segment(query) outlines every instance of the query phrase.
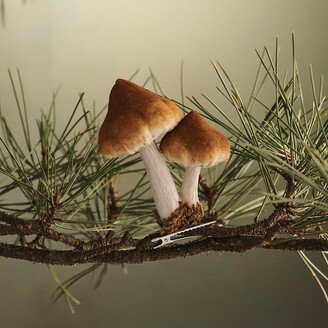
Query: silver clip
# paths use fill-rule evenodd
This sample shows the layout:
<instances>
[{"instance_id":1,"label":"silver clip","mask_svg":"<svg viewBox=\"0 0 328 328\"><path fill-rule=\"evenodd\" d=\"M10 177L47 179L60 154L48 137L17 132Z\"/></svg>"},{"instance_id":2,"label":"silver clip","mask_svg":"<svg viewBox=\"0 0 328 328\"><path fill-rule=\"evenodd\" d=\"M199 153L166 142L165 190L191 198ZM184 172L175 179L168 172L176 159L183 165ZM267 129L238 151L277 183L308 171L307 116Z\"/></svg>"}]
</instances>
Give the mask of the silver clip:
<instances>
[{"instance_id":1,"label":"silver clip","mask_svg":"<svg viewBox=\"0 0 328 328\"><path fill-rule=\"evenodd\" d=\"M217 221L211 221L202 224L185 229L174 233L159 237L152 239L151 242L156 244L153 248L155 249L169 244L174 242L178 240L181 240L194 237L195 236L184 236L184 233L193 230L209 225L217 223Z\"/></svg>"}]
</instances>

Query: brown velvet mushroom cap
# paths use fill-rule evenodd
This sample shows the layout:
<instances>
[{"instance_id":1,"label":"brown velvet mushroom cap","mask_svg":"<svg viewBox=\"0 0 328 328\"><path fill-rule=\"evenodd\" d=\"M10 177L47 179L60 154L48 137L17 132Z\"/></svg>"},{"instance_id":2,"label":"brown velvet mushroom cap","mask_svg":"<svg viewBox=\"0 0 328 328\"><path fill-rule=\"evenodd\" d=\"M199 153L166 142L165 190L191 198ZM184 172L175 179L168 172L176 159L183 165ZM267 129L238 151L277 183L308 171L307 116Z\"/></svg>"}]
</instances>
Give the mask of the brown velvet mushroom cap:
<instances>
[{"instance_id":1,"label":"brown velvet mushroom cap","mask_svg":"<svg viewBox=\"0 0 328 328\"><path fill-rule=\"evenodd\" d=\"M118 79L110 92L108 110L106 117L99 131L99 152L109 157L116 157L136 153L141 147L150 143L160 135L173 128L182 119L182 114L179 108L171 101L131 82L122 79Z\"/></svg>"},{"instance_id":2,"label":"brown velvet mushroom cap","mask_svg":"<svg viewBox=\"0 0 328 328\"><path fill-rule=\"evenodd\" d=\"M175 128L164 136L160 144L160 149L161 151L168 161L182 164L185 166L203 166L208 167L228 160L230 156L230 146L228 140L224 135L209 124L205 120L199 113L192 111L186 115Z\"/></svg>"}]
</instances>

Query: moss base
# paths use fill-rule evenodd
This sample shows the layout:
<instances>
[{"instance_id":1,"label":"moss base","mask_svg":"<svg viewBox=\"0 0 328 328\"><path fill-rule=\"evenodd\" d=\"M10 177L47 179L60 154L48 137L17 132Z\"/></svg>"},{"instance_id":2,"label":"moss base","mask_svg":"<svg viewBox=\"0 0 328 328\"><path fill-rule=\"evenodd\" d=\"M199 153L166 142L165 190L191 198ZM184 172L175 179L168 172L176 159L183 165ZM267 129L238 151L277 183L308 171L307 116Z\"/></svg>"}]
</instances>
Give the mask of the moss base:
<instances>
[{"instance_id":1,"label":"moss base","mask_svg":"<svg viewBox=\"0 0 328 328\"><path fill-rule=\"evenodd\" d=\"M190 204L180 201L179 203L179 207L173 212L169 218L164 219L160 218L156 212L156 218L157 222L161 228L159 233L162 235L170 234L187 228L193 226L200 224L201 220L204 215L204 206L200 203L194 204Z\"/></svg>"}]
</instances>

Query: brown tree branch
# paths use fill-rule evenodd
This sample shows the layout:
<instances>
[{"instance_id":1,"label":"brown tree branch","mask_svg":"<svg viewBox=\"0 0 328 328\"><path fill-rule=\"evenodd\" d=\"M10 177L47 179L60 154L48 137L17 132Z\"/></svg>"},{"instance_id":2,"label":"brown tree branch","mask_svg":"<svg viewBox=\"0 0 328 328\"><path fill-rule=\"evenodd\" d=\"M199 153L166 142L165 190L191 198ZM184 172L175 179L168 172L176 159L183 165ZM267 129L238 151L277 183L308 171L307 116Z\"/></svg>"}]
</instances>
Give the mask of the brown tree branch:
<instances>
[{"instance_id":1,"label":"brown tree branch","mask_svg":"<svg viewBox=\"0 0 328 328\"><path fill-rule=\"evenodd\" d=\"M15 245L0 243L0 256L42 263L62 265L70 265L86 263L142 263L146 261L155 261L195 255L210 252L243 252L257 248L296 251L328 251L328 240L320 239L302 239L298 235L297 239L278 238L279 234L286 234L295 235L293 228L294 217L296 209L293 202L274 205L274 211L264 220L255 223L237 227L224 227L214 224L188 231L184 236L197 237L194 241L183 244L177 244L155 249L151 241L154 235L149 235L141 239L134 239L127 231L122 237L116 237L112 235L100 235L94 240L84 241L72 235L60 232L53 227L56 217L57 210L60 205L60 195L58 191L52 200L49 213L45 217L34 220L24 220L0 211L0 235L16 235L20 236L21 246ZM110 200L108 209L109 215L107 219L111 222L119 212L119 202L114 186L110 185L109 194ZM43 243L46 239L62 243L73 248L68 250L46 249ZM287 181L285 195L291 199L296 189L297 183L293 178L285 177ZM206 181L202 180L202 187L207 190L209 205L215 196ZM35 239L29 243L25 240L27 235L36 235Z\"/></svg>"},{"instance_id":2,"label":"brown tree branch","mask_svg":"<svg viewBox=\"0 0 328 328\"><path fill-rule=\"evenodd\" d=\"M21 236L36 235L36 234L40 236L54 241L61 242L67 245L71 246L76 247L80 246L83 242L77 238L71 235L61 233L54 229L49 227L49 224L45 224L42 220L25 220L0 212L0 221L7 224L0 224L0 236L11 235L17 235Z\"/></svg>"},{"instance_id":3,"label":"brown tree branch","mask_svg":"<svg viewBox=\"0 0 328 328\"><path fill-rule=\"evenodd\" d=\"M46 226L40 221L25 221L0 212L0 220L6 224L0 227L3 231L20 234L22 231L25 235L37 233L44 238L62 242L76 249L70 250L52 250L27 247L25 245L19 246L0 243L0 256L27 260L42 263L68 265L96 262L117 263L141 263L145 261L154 261L194 255L212 251L244 252L256 248L297 251L328 251L328 241L321 239L307 239L287 240L274 238L277 234L286 230L286 223L290 217L289 204L283 204L276 207L273 213L265 220L255 223L238 227L223 227L216 225L208 226L189 231L186 235L200 237L196 240L186 244L173 245L153 250L150 240L154 237L150 235L140 240L133 239L127 232L121 237L113 238L109 240L104 239L85 242L71 235L66 235ZM270 230L274 228L274 234L267 237Z\"/></svg>"},{"instance_id":4,"label":"brown tree branch","mask_svg":"<svg viewBox=\"0 0 328 328\"><path fill-rule=\"evenodd\" d=\"M176 245L155 249L139 250L138 248L125 250L111 250L105 247L100 249L87 251L69 250L65 251L27 248L22 246L12 245L0 243L0 256L30 261L38 263L44 263L56 265L71 265L87 263L98 263L96 262L116 264L122 263L129 264L136 264L151 261L166 260L176 258L196 255L209 252L237 252L241 253L255 248L259 248L296 251L300 250L307 251L323 251L328 249L328 241L323 239L309 239L285 241L276 239L274 244L270 245L264 244L262 238L254 236L254 237L217 238L212 237L180 245Z\"/></svg>"}]
</instances>

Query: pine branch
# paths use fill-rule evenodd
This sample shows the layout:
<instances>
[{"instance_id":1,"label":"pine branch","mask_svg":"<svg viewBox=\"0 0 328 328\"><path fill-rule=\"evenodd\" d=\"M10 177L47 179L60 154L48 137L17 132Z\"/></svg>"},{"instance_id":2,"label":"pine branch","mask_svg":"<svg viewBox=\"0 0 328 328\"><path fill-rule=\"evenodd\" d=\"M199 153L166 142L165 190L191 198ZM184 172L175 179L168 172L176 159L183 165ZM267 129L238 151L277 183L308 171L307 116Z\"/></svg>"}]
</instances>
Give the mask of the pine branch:
<instances>
[{"instance_id":1,"label":"pine branch","mask_svg":"<svg viewBox=\"0 0 328 328\"><path fill-rule=\"evenodd\" d=\"M328 251L328 240L322 239L293 239L289 240L275 237L282 233L296 234L292 227L294 215L294 205L290 203L276 205L272 213L267 219L251 224L233 228L232 227L208 226L187 232L185 236L196 236L198 240L181 245L175 245L154 250L151 245L152 234L138 240L132 237L128 232L122 236L110 239L100 235L98 239L85 242L71 235L61 233L51 228L51 223L56 219L51 211L51 220L45 222L43 218L28 222L0 212L0 222L6 223L0 229L2 235L11 235L16 234L24 236L37 233L39 237L60 242L75 248L71 250L38 249L36 244L31 245L26 243L19 246L0 243L0 256L28 260L34 262L61 265L70 265L86 263L138 263L183 257L214 251L219 252L243 252L257 248L297 251ZM285 193L292 195L297 185L295 179L287 179ZM112 198L115 194L113 188L110 184Z\"/></svg>"},{"instance_id":2,"label":"pine branch","mask_svg":"<svg viewBox=\"0 0 328 328\"><path fill-rule=\"evenodd\" d=\"M186 235L198 239L184 245L175 245L158 250L152 249L150 242L154 235L149 235L140 239L133 238L127 231L120 237L115 237L114 230L109 230L104 234L97 231L93 234L89 235L82 232L71 234L65 233L53 226L62 222L57 212L66 205L62 198L65 197L65 187L53 186L53 192L49 192L52 177L50 173L51 161L49 161L50 148L48 128L52 125L46 120L39 122L41 142L41 160L40 164L44 177L41 187L42 193L48 193L49 200L41 199L42 203L38 208L45 207L34 220L24 220L0 211L0 235L18 235L21 246L1 244L0 256L25 259L37 262L52 264L72 264L102 261L108 263L140 263L140 261L166 259L174 257L193 255L211 251L228 251L243 252L254 248L281 249L299 251L327 251L327 242L323 239L309 239L306 235L307 230L317 228L319 224L307 225L307 229L302 230L297 229L298 222L295 218L300 207L293 201L273 202L274 210L265 220L257 221L252 224L235 227L209 226L190 231ZM224 223L215 207L218 200L224 189L228 187L227 183L223 184L220 191L217 178L211 185L205 177L201 176L199 181L203 200L207 203L208 216L217 219L219 223ZM106 223L109 227L114 224L121 212L120 200L114 186L113 182L109 181L108 186L99 190L107 190L99 200L108 198L106 202L102 201L107 213ZM279 168L278 173L286 182L284 194L285 199L295 200L295 194L299 182L296 177ZM241 178L239 166L242 157L238 157L227 166L225 175L229 181L234 176L237 182ZM300 162L293 159L291 149L286 145L281 155L285 165L290 163L296 171L300 166ZM74 249L66 250L47 249L45 245L46 240L59 242ZM231 100L238 103L238 108L242 108L242 103L239 99L235 90ZM134 198L135 188L131 193L123 209L127 207L129 202ZM252 175L244 181L253 182L257 175ZM280 234L291 235L290 239L279 238ZM34 239L28 243L26 237L35 235ZM22 174L27 177L28 173L21 167ZM69 129L69 123L62 134ZM70 120L71 121L76 110L76 106ZM62 136L57 141L62 144ZM97 221L103 222L102 218L98 217ZM265 125L270 119L267 115ZM61 147L57 144L55 151ZM97 210L100 205L96 202ZM90 161L85 159L86 165ZM64 179L67 174L65 168ZM77 144L74 140L73 147ZM78 104L82 101L80 97ZM136 188L140 187L138 182Z\"/></svg>"},{"instance_id":3,"label":"pine branch","mask_svg":"<svg viewBox=\"0 0 328 328\"><path fill-rule=\"evenodd\" d=\"M86 110L82 94L79 98L66 125L61 132L55 129L55 93L47 114L42 113L38 123L39 139L33 142L30 132L22 80L18 71L18 91L15 82L14 75L9 72L24 138L23 144L19 144L0 107L1 146L0 151L0 236L15 237L19 244L0 242L0 256L42 263L64 265L95 263L87 272L95 271L103 263L138 263L183 257L210 252L242 252L257 249L322 252L325 258L328 247L327 229L328 225L328 116L327 101L322 92L322 81L317 95L311 68L312 107L306 109L296 62L293 56L293 76L289 81L281 80L278 75L277 54L273 59L266 48L260 58L260 64L250 99L245 106L236 87L219 61L213 62L221 86L216 88L227 103L238 114L239 122L235 122L211 99L203 94L205 104L193 97L181 104L183 111L198 110L207 119L228 133L231 143L232 155L225 167L203 170L199 180L199 196L204 205L207 220L215 220L219 223L189 231L185 235L191 238L190 242L157 248L151 243L158 229L154 215L154 201L148 197L149 186L144 169L135 166L140 160L137 155L107 160L99 155L95 140L99 129L98 118L107 105L98 112ZM124 193L118 194L117 177L130 173L137 181ZM262 87L267 81L272 84L276 102L267 105L259 96ZM183 168L177 164L171 164L170 168L176 184L180 187ZM152 72L147 81L161 89ZM263 120L252 114L252 109L257 106L257 111L262 111ZM23 201L11 200L13 193L22 193Z\"/></svg>"},{"instance_id":4,"label":"pine branch","mask_svg":"<svg viewBox=\"0 0 328 328\"><path fill-rule=\"evenodd\" d=\"M65 251L55 250L33 249L19 246L0 243L0 255L4 257L25 260L39 263L43 263L57 265L73 265L87 263L133 264L139 264L148 261L152 261L165 260L211 252L237 252L241 253L258 248L295 251L326 251L328 248L328 241L321 239L311 239L284 241L281 244L279 239L274 240L278 244L266 245L263 238L254 236L250 237L244 237L231 237L221 238L211 237L182 245L176 245L159 249L141 250L136 248L131 250L113 250L109 247L103 247L88 251L67 250Z\"/></svg>"}]
</instances>

